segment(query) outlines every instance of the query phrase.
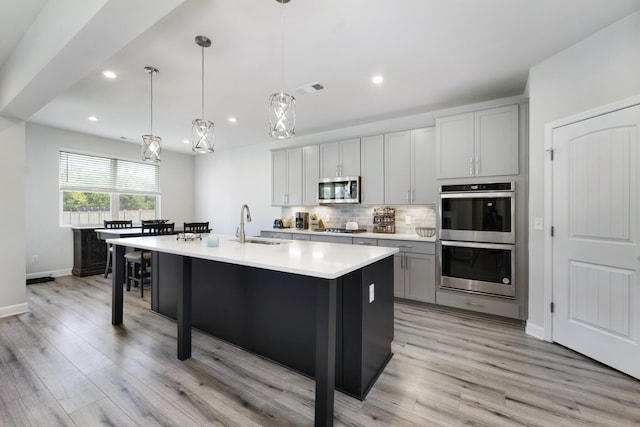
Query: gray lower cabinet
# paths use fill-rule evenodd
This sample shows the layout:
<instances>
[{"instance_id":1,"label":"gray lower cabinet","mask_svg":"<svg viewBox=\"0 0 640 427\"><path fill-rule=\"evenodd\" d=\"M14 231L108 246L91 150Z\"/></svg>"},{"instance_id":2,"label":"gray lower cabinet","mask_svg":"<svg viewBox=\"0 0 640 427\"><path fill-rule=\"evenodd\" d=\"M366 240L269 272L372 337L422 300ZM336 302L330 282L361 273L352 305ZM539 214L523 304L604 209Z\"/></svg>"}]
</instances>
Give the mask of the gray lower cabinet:
<instances>
[{"instance_id":1,"label":"gray lower cabinet","mask_svg":"<svg viewBox=\"0 0 640 427\"><path fill-rule=\"evenodd\" d=\"M329 235L320 233L301 234L276 231L267 231L263 230L260 237L279 238L293 240L307 240L311 241L371 246L398 247L401 253L394 255L394 293L395 297L436 304L435 250L435 242L429 242L386 239L378 239L366 237L357 237Z\"/></svg>"},{"instance_id":2,"label":"gray lower cabinet","mask_svg":"<svg viewBox=\"0 0 640 427\"><path fill-rule=\"evenodd\" d=\"M396 297L431 303L435 303L435 244L430 242L422 242L378 239L378 246L397 247L402 251L398 254L394 255L394 296Z\"/></svg>"}]
</instances>

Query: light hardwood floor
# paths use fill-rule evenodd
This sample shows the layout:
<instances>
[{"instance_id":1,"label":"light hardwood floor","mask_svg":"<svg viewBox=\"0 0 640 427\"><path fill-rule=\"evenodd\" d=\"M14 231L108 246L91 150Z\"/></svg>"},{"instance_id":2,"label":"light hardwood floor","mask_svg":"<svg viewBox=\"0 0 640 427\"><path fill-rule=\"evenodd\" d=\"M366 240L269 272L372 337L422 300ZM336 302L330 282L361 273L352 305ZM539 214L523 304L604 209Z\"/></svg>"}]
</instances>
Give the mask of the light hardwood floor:
<instances>
[{"instance_id":1,"label":"light hardwood floor","mask_svg":"<svg viewBox=\"0 0 640 427\"><path fill-rule=\"evenodd\" d=\"M46 283L27 286L30 313L0 320L0 426L111 425L115 426L268 425L313 425L314 381L200 332L193 332L193 357L183 363L176 359L175 323L149 311L149 298L141 299L136 291L125 293L125 324L119 328L111 325L111 282L99 276L83 278L68 276ZM403 303L396 303L394 356L364 402L336 393L335 424L354 426L623 426L640 425L640 382L560 346L526 336L521 327Z\"/></svg>"}]
</instances>

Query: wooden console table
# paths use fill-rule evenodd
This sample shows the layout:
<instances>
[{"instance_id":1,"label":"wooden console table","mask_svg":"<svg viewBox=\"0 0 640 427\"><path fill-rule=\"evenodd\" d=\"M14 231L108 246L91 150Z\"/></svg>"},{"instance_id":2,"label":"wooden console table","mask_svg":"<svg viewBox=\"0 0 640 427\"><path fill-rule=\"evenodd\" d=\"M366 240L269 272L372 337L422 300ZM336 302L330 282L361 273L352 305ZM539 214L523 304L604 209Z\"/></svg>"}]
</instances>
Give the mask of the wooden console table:
<instances>
[{"instance_id":1,"label":"wooden console table","mask_svg":"<svg viewBox=\"0 0 640 427\"><path fill-rule=\"evenodd\" d=\"M104 273L106 265L106 244L104 240L100 240L94 230L104 227L96 226L91 227L72 227L73 237L73 246L74 250L72 274L81 277Z\"/></svg>"}]
</instances>

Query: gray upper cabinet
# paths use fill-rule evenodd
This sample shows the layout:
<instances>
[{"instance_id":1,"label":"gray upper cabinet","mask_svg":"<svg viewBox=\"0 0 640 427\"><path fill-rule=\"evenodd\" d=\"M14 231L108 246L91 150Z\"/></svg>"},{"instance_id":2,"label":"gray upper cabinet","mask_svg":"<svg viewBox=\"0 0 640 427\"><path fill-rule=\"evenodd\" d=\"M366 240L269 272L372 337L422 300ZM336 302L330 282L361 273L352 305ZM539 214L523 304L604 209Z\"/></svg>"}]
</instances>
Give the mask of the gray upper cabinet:
<instances>
[{"instance_id":1,"label":"gray upper cabinet","mask_svg":"<svg viewBox=\"0 0 640 427\"><path fill-rule=\"evenodd\" d=\"M367 205L384 204L384 135L375 135L361 138L361 203Z\"/></svg>"},{"instance_id":2,"label":"gray upper cabinet","mask_svg":"<svg viewBox=\"0 0 640 427\"><path fill-rule=\"evenodd\" d=\"M342 176L360 176L360 138L352 139L320 144L320 174L322 178L326 178Z\"/></svg>"},{"instance_id":3,"label":"gray upper cabinet","mask_svg":"<svg viewBox=\"0 0 640 427\"><path fill-rule=\"evenodd\" d=\"M276 151L272 151L272 205L277 206L302 205L302 180L303 176L302 157L302 147Z\"/></svg>"},{"instance_id":4,"label":"gray upper cabinet","mask_svg":"<svg viewBox=\"0 0 640 427\"><path fill-rule=\"evenodd\" d=\"M437 200L437 192L435 178L435 162L434 158L435 144L435 131L434 127L384 134L384 199L386 204L435 204Z\"/></svg>"},{"instance_id":5,"label":"gray upper cabinet","mask_svg":"<svg viewBox=\"0 0 640 427\"><path fill-rule=\"evenodd\" d=\"M518 156L519 136L518 125L519 121L518 112L518 105L509 106L487 109L473 112L438 118L436 122L436 165L438 178L454 178L480 176L518 175Z\"/></svg>"},{"instance_id":6,"label":"gray upper cabinet","mask_svg":"<svg viewBox=\"0 0 640 427\"><path fill-rule=\"evenodd\" d=\"M307 206L312 205L317 205L317 199L318 183L320 175L319 174L319 145L314 145L312 146L308 146L302 147L303 167L303 178L304 176L303 185L302 204Z\"/></svg>"}]
</instances>

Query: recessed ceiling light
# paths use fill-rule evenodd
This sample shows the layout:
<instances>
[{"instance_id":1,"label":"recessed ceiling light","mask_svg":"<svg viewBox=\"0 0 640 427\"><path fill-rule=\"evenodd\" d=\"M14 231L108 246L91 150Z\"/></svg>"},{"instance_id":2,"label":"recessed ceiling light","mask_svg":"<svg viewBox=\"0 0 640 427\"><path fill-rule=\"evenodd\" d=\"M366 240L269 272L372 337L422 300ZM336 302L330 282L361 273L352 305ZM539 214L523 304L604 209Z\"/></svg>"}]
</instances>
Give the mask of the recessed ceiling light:
<instances>
[{"instance_id":1,"label":"recessed ceiling light","mask_svg":"<svg viewBox=\"0 0 640 427\"><path fill-rule=\"evenodd\" d=\"M377 85L379 85L383 83L384 79L385 78L381 75L379 74L372 76L372 82Z\"/></svg>"},{"instance_id":2,"label":"recessed ceiling light","mask_svg":"<svg viewBox=\"0 0 640 427\"><path fill-rule=\"evenodd\" d=\"M185 139L184 138L183 143L188 144L190 143L190 140L189 139Z\"/></svg>"},{"instance_id":3,"label":"recessed ceiling light","mask_svg":"<svg viewBox=\"0 0 640 427\"><path fill-rule=\"evenodd\" d=\"M229 117L228 120L230 123L235 123L237 122L237 118L235 117Z\"/></svg>"},{"instance_id":4,"label":"recessed ceiling light","mask_svg":"<svg viewBox=\"0 0 640 427\"><path fill-rule=\"evenodd\" d=\"M98 121L98 118L95 116L89 116L88 119L89 121L93 121L94 122Z\"/></svg>"},{"instance_id":5,"label":"recessed ceiling light","mask_svg":"<svg viewBox=\"0 0 640 427\"><path fill-rule=\"evenodd\" d=\"M103 71L103 76L110 79L114 79L117 77L116 73L110 70L107 70Z\"/></svg>"}]
</instances>

